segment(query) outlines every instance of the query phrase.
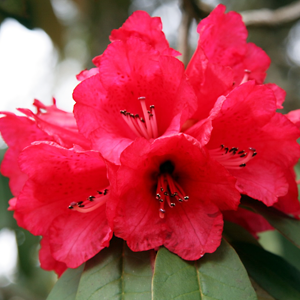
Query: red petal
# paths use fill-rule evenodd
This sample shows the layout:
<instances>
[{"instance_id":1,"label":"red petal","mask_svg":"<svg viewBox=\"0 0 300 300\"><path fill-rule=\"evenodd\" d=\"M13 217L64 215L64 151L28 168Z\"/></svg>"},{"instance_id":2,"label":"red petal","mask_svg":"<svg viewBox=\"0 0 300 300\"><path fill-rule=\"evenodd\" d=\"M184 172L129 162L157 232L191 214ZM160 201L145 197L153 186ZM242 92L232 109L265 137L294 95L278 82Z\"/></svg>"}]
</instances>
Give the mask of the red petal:
<instances>
[{"instance_id":1,"label":"red petal","mask_svg":"<svg viewBox=\"0 0 300 300\"><path fill-rule=\"evenodd\" d=\"M41 266L44 270L50 271L54 270L58 275L60 277L67 268L66 264L58 261L54 259L50 250L49 240L49 236L44 236L41 241L41 248L39 252L39 258Z\"/></svg>"},{"instance_id":2,"label":"red petal","mask_svg":"<svg viewBox=\"0 0 300 300\"><path fill-rule=\"evenodd\" d=\"M166 55L178 56L180 53L173 49L169 47L169 45L162 30L162 25L160 17L150 17L149 14L143 11L135 11L125 22L120 29L116 29L111 32L110 40L113 41L111 42L120 40L125 41L132 36L138 37L150 45L156 50Z\"/></svg>"},{"instance_id":3,"label":"red petal","mask_svg":"<svg viewBox=\"0 0 300 300\"><path fill-rule=\"evenodd\" d=\"M72 214L62 215L55 219L52 224L50 230L50 246L53 257L59 261L63 262L70 268L75 268L77 267L95 255L105 247L108 247L112 235L112 231L108 225L105 212L105 206L89 213L85 213L73 212Z\"/></svg>"}]
</instances>

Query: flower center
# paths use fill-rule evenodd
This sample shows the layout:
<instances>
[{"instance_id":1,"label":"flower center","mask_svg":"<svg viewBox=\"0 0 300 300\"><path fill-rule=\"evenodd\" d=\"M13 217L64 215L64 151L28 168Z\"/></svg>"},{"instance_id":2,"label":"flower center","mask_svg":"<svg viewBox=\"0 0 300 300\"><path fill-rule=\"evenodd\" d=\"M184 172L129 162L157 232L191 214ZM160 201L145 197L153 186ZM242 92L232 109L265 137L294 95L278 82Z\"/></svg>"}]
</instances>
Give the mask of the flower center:
<instances>
[{"instance_id":1,"label":"flower center","mask_svg":"<svg viewBox=\"0 0 300 300\"><path fill-rule=\"evenodd\" d=\"M106 203L107 197L104 197L108 194L108 190L107 188L101 191L97 191L97 193L98 194L89 196L85 201L73 202L72 201L68 207L69 209L83 213L87 213L92 211L98 208Z\"/></svg>"},{"instance_id":2,"label":"flower center","mask_svg":"<svg viewBox=\"0 0 300 300\"><path fill-rule=\"evenodd\" d=\"M247 162L249 162L253 157L257 155L257 153L255 149L250 147L247 151L245 150L240 150L239 152L239 149L235 147L229 148L222 145L217 149L209 150L209 152L212 158L216 160L226 168L229 169L238 169L242 167L245 167Z\"/></svg>"},{"instance_id":3,"label":"flower center","mask_svg":"<svg viewBox=\"0 0 300 300\"><path fill-rule=\"evenodd\" d=\"M188 201L189 197L185 193L181 186L173 179L172 174L175 168L171 161L165 161L160 167L160 173L158 177L158 180L156 192L156 199L160 202L159 211L159 217L164 219L165 213L165 202L171 208L176 206L175 200L179 202Z\"/></svg>"},{"instance_id":4,"label":"flower center","mask_svg":"<svg viewBox=\"0 0 300 300\"><path fill-rule=\"evenodd\" d=\"M155 109L154 105L150 105L150 107L148 111L146 105L145 97L139 97L138 99L140 102L142 108L143 116L144 117L141 117L137 114L133 114L125 110L121 110L120 113L121 113L124 120L133 132L139 137L143 137L147 139L156 138L158 137L158 130Z\"/></svg>"}]
</instances>

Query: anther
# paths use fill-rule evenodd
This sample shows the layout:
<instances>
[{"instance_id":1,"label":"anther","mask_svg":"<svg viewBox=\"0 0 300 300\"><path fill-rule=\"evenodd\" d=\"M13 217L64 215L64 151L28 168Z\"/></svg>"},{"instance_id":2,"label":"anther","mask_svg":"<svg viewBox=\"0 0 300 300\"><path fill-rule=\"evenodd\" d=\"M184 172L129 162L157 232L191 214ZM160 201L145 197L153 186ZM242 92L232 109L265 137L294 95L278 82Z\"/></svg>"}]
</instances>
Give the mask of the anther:
<instances>
[{"instance_id":1,"label":"anther","mask_svg":"<svg viewBox=\"0 0 300 300\"><path fill-rule=\"evenodd\" d=\"M174 203L169 204L172 206L170 207L175 207L176 204Z\"/></svg>"},{"instance_id":2,"label":"anther","mask_svg":"<svg viewBox=\"0 0 300 300\"><path fill-rule=\"evenodd\" d=\"M240 164L239 167L245 167L247 165L244 163L242 164Z\"/></svg>"},{"instance_id":3,"label":"anther","mask_svg":"<svg viewBox=\"0 0 300 300\"><path fill-rule=\"evenodd\" d=\"M84 201L81 201L77 202L77 205L81 205L83 202Z\"/></svg>"},{"instance_id":4,"label":"anther","mask_svg":"<svg viewBox=\"0 0 300 300\"><path fill-rule=\"evenodd\" d=\"M69 209L73 209L74 207L71 205L68 206Z\"/></svg>"},{"instance_id":5,"label":"anther","mask_svg":"<svg viewBox=\"0 0 300 300\"><path fill-rule=\"evenodd\" d=\"M94 196L90 196L88 197L89 201L93 201L95 197Z\"/></svg>"},{"instance_id":6,"label":"anther","mask_svg":"<svg viewBox=\"0 0 300 300\"><path fill-rule=\"evenodd\" d=\"M103 195L106 195L108 193L108 189L105 189L103 193Z\"/></svg>"},{"instance_id":7,"label":"anther","mask_svg":"<svg viewBox=\"0 0 300 300\"><path fill-rule=\"evenodd\" d=\"M185 196L184 199L187 200L189 199L189 196Z\"/></svg>"},{"instance_id":8,"label":"anther","mask_svg":"<svg viewBox=\"0 0 300 300\"><path fill-rule=\"evenodd\" d=\"M257 152L254 152L252 155L252 157L256 156L257 154Z\"/></svg>"}]
</instances>

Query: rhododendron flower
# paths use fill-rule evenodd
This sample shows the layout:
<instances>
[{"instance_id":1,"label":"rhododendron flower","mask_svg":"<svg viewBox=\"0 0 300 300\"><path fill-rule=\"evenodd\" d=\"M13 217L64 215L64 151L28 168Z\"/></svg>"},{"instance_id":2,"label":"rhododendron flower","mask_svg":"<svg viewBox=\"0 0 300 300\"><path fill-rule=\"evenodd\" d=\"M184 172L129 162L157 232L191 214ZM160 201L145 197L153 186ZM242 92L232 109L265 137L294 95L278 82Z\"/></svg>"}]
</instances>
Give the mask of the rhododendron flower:
<instances>
[{"instance_id":1,"label":"rhododendron flower","mask_svg":"<svg viewBox=\"0 0 300 300\"><path fill-rule=\"evenodd\" d=\"M109 184L106 174L106 165L98 152L84 150L78 146L70 149L64 148L53 142L35 142L20 153L20 162L21 170L27 174L28 178L18 198L14 208L14 216L17 221L18 225L28 230L35 235L43 235L43 240L40 255L41 265L48 269L54 269L59 272L61 267L56 268L59 261L68 267L75 268L93 256L105 247L107 247L112 236L112 232L108 224L105 213L106 202L109 197Z\"/></svg>"},{"instance_id":2,"label":"rhododendron flower","mask_svg":"<svg viewBox=\"0 0 300 300\"><path fill-rule=\"evenodd\" d=\"M153 21L145 12L136 12L123 27L112 34L114 42L110 44L99 60L99 72L82 81L75 89L73 95L76 102L74 113L81 132L93 142L93 148L98 150L109 160L118 163L121 152L133 141L140 136L150 140L160 136L164 136L179 132L181 127L192 115L196 108L196 98L192 88L186 79L183 63L171 56L161 54L170 52L157 18ZM148 28L152 22L159 25L158 29L147 31L145 38L140 31L129 31L128 26L138 26L139 20L144 22L139 28ZM148 33L154 31L153 35Z\"/></svg>"},{"instance_id":3,"label":"rhododendron flower","mask_svg":"<svg viewBox=\"0 0 300 300\"><path fill-rule=\"evenodd\" d=\"M58 109L55 104L55 99L53 106L46 106L37 100L33 103L37 108L37 115L26 109L18 109L28 117L18 116L8 112L2 112L6 115L0 119L0 129L3 137L9 146L1 166L1 172L10 179L10 186L15 198L10 200L10 209L15 211L14 215L19 225L38 235L44 235L41 243L40 258L41 265L44 269L56 271L59 275L69 266L78 266L83 259L76 256L83 256L85 261L96 253L107 244L111 236L111 231L108 226L105 215L105 200L98 201L100 194L96 195L84 209L83 203L74 205L74 211L92 211L101 208L98 213L99 219L96 223L100 223L102 229L96 234L97 246L88 240L84 242L80 241L72 249L76 250L81 254L75 254L70 251L63 256L62 251L66 251L71 237L76 242L76 230L72 229L69 240L65 238L69 226L81 219L85 220L81 213L75 212L74 217L67 207L78 199L74 196L72 201L66 197L68 188L62 189L65 185L73 181L74 171L70 171L67 175L63 175L65 170L58 172L54 165L62 164L63 157L59 157L61 152L74 158L74 151L83 152L90 148L90 144L78 131L73 114ZM108 185L105 165L98 153L79 154L80 157L95 155L97 164L92 160L93 168L98 167L99 184L97 188L100 192L103 185ZM54 141L71 149L59 148L58 144L40 145L45 151L51 146L52 154L56 151L56 156L47 157L47 150L39 156L40 147L30 145L38 141L44 141L43 143ZM34 191L35 186L39 189L38 180L43 180L44 176L49 176L47 180L41 184L39 192ZM60 176L65 176L64 182L61 187L54 179ZM77 182L74 187L69 186L70 189L81 188ZM86 195L87 191L76 192L76 196L82 194ZM57 255L53 253L55 245L59 250ZM49 186L56 186L56 191L49 190ZM82 168L78 167L76 173L83 173ZM86 197L80 197L79 202L86 201ZM57 193L62 197L69 200L61 201ZM79 144L76 149L71 148L75 144ZM62 223L69 218L68 225ZM92 172L87 169L86 177ZM79 164L83 167L86 162L83 161ZM34 163L37 159L41 160L35 165ZM91 183L85 187L88 189ZM89 247L93 249L84 250ZM54 224L57 231L54 231ZM20 158L22 162L19 166ZM73 163L78 164L78 160ZM88 196L93 197L93 193ZM59 217L64 220L59 221ZM56 223L51 221L55 219Z\"/></svg>"},{"instance_id":4,"label":"rhododendron flower","mask_svg":"<svg viewBox=\"0 0 300 300\"><path fill-rule=\"evenodd\" d=\"M208 141L206 145L209 150L211 157L218 161L237 178L237 187L240 192L263 202L269 207L278 201L278 197L285 196L289 189L289 183L294 181L289 174L291 168L298 161L300 154L300 148L296 141L299 136L299 130L283 115L276 112L277 106L277 100L273 92L268 86L256 85L252 80L236 88L225 97L220 97L209 118L203 122L199 122L184 132L200 140ZM288 205L292 211L299 210L299 204L296 193L289 201Z\"/></svg>"},{"instance_id":5,"label":"rhododendron flower","mask_svg":"<svg viewBox=\"0 0 300 300\"><path fill-rule=\"evenodd\" d=\"M138 139L123 151L120 158L121 164L119 169L113 168L110 173L113 197L108 204L108 217L113 227L114 233L127 241L128 246L134 251L142 251L158 247L163 245L171 251L188 260L193 260L197 259L207 252L214 252L219 245L221 240L223 224L221 210L236 209L239 203L240 195L235 188L235 179L216 161L210 159L206 150L194 139L183 134L179 134L168 137L162 137L150 142L145 139Z\"/></svg>"}]
</instances>

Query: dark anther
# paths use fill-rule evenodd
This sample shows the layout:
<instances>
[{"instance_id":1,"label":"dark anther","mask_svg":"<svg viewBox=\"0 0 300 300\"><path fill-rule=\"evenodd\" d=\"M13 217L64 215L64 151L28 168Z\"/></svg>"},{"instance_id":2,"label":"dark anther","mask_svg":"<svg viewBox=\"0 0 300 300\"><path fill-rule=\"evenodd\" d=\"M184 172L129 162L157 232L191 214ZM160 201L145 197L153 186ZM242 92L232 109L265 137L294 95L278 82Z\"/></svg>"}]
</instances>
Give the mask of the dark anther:
<instances>
[{"instance_id":1,"label":"dark anther","mask_svg":"<svg viewBox=\"0 0 300 300\"><path fill-rule=\"evenodd\" d=\"M157 200L158 199L162 197L161 196L158 192L156 195Z\"/></svg>"},{"instance_id":2,"label":"dark anther","mask_svg":"<svg viewBox=\"0 0 300 300\"><path fill-rule=\"evenodd\" d=\"M175 203L170 203L170 204L173 208L175 205Z\"/></svg>"},{"instance_id":3,"label":"dark anther","mask_svg":"<svg viewBox=\"0 0 300 300\"><path fill-rule=\"evenodd\" d=\"M244 150L242 150L238 152L238 154L242 154L246 151Z\"/></svg>"},{"instance_id":4,"label":"dark anther","mask_svg":"<svg viewBox=\"0 0 300 300\"><path fill-rule=\"evenodd\" d=\"M168 160L166 161L160 165L160 173L165 173L172 174L175 168L172 162Z\"/></svg>"},{"instance_id":5,"label":"dark anther","mask_svg":"<svg viewBox=\"0 0 300 300\"><path fill-rule=\"evenodd\" d=\"M169 193L168 192L164 192L165 197L166 196L169 196Z\"/></svg>"},{"instance_id":6,"label":"dark anther","mask_svg":"<svg viewBox=\"0 0 300 300\"><path fill-rule=\"evenodd\" d=\"M225 154L227 154L227 153L229 149L230 148L226 147L223 149L225 150Z\"/></svg>"},{"instance_id":7,"label":"dark anther","mask_svg":"<svg viewBox=\"0 0 300 300\"><path fill-rule=\"evenodd\" d=\"M88 197L89 201L93 201L95 197L94 196L90 196Z\"/></svg>"},{"instance_id":8,"label":"dark anther","mask_svg":"<svg viewBox=\"0 0 300 300\"><path fill-rule=\"evenodd\" d=\"M154 105L150 105L150 108L153 109L156 107Z\"/></svg>"},{"instance_id":9,"label":"dark anther","mask_svg":"<svg viewBox=\"0 0 300 300\"><path fill-rule=\"evenodd\" d=\"M80 205L84 202L82 201L77 202L78 205Z\"/></svg>"},{"instance_id":10,"label":"dark anther","mask_svg":"<svg viewBox=\"0 0 300 300\"><path fill-rule=\"evenodd\" d=\"M224 147L223 143L220 147L221 147L222 150Z\"/></svg>"},{"instance_id":11,"label":"dark anther","mask_svg":"<svg viewBox=\"0 0 300 300\"><path fill-rule=\"evenodd\" d=\"M161 197L159 200L160 202L164 202L164 201Z\"/></svg>"},{"instance_id":12,"label":"dark anther","mask_svg":"<svg viewBox=\"0 0 300 300\"><path fill-rule=\"evenodd\" d=\"M244 154L240 155L241 158L246 156L248 154L246 153L242 153Z\"/></svg>"},{"instance_id":13,"label":"dark anther","mask_svg":"<svg viewBox=\"0 0 300 300\"><path fill-rule=\"evenodd\" d=\"M233 147L228 151L230 152L234 152L234 154L237 150L238 152L238 148L234 147Z\"/></svg>"},{"instance_id":14,"label":"dark anther","mask_svg":"<svg viewBox=\"0 0 300 300\"><path fill-rule=\"evenodd\" d=\"M78 206L78 207L82 207L86 206L81 204L79 205Z\"/></svg>"},{"instance_id":15,"label":"dark anther","mask_svg":"<svg viewBox=\"0 0 300 300\"><path fill-rule=\"evenodd\" d=\"M257 152L254 152L252 155L252 157L256 156L257 154Z\"/></svg>"},{"instance_id":16,"label":"dark anther","mask_svg":"<svg viewBox=\"0 0 300 300\"><path fill-rule=\"evenodd\" d=\"M103 195L106 195L108 193L108 189L105 189L103 193Z\"/></svg>"},{"instance_id":17,"label":"dark anther","mask_svg":"<svg viewBox=\"0 0 300 300\"><path fill-rule=\"evenodd\" d=\"M187 200L189 199L189 196L185 196L184 199Z\"/></svg>"},{"instance_id":18,"label":"dark anther","mask_svg":"<svg viewBox=\"0 0 300 300\"><path fill-rule=\"evenodd\" d=\"M164 189L162 187L159 189L163 192Z\"/></svg>"},{"instance_id":19,"label":"dark anther","mask_svg":"<svg viewBox=\"0 0 300 300\"><path fill-rule=\"evenodd\" d=\"M102 194L102 191L97 191L98 194Z\"/></svg>"},{"instance_id":20,"label":"dark anther","mask_svg":"<svg viewBox=\"0 0 300 300\"><path fill-rule=\"evenodd\" d=\"M244 164L238 165L241 167L245 167L246 166L245 162Z\"/></svg>"},{"instance_id":21,"label":"dark anther","mask_svg":"<svg viewBox=\"0 0 300 300\"><path fill-rule=\"evenodd\" d=\"M124 115L126 115L126 110L120 110L120 113Z\"/></svg>"},{"instance_id":22,"label":"dark anther","mask_svg":"<svg viewBox=\"0 0 300 300\"><path fill-rule=\"evenodd\" d=\"M179 198L178 200L179 202L183 202L183 199Z\"/></svg>"},{"instance_id":23,"label":"dark anther","mask_svg":"<svg viewBox=\"0 0 300 300\"><path fill-rule=\"evenodd\" d=\"M135 118L139 118L139 114L137 114L136 113Z\"/></svg>"},{"instance_id":24,"label":"dark anther","mask_svg":"<svg viewBox=\"0 0 300 300\"><path fill-rule=\"evenodd\" d=\"M145 120L142 118L139 120L144 123L145 123Z\"/></svg>"},{"instance_id":25,"label":"dark anther","mask_svg":"<svg viewBox=\"0 0 300 300\"><path fill-rule=\"evenodd\" d=\"M68 206L69 209L73 209L73 206L71 205Z\"/></svg>"}]
</instances>

